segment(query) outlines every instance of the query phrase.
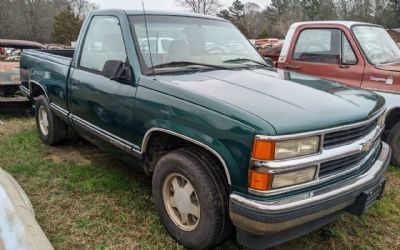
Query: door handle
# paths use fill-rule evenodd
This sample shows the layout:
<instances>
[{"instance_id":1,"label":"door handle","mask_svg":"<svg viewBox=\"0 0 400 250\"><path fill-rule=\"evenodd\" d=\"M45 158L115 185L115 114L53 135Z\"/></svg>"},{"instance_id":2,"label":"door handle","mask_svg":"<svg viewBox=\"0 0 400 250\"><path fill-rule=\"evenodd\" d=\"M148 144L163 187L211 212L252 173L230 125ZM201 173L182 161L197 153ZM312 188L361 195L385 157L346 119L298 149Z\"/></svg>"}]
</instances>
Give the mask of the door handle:
<instances>
[{"instance_id":1,"label":"door handle","mask_svg":"<svg viewBox=\"0 0 400 250\"><path fill-rule=\"evenodd\" d=\"M288 65L287 63L285 66L286 69L292 69L292 70L296 69L300 69L302 67L295 65L297 66L293 65Z\"/></svg>"},{"instance_id":2,"label":"door handle","mask_svg":"<svg viewBox=\"0 0 400 250\"><path fill-rule=\"evenodd\" d=\"M71 85L72 85L72 89L78 89L78 87L80 83L78 80L72 80Z\"/></svg>"},{"instance_id":3,"label":"door handle","mask_svg":"<svg viewBox=\"0 0 400 250\"><path fill-rule=\"evenodd\" d=\"M348 65L339 65L339 67L343 69L347 69L351 67Z\"/></svg>"}]
</instances>

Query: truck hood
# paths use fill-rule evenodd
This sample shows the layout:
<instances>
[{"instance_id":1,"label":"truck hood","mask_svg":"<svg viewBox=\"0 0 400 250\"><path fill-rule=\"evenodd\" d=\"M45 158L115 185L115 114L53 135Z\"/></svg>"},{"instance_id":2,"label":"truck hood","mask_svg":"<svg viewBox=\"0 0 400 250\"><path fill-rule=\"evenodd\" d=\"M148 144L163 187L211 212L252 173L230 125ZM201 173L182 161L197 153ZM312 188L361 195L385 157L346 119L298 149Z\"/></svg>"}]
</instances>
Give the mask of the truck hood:
<instances>
[{"instance_id":1,"label":"truck hood","mask_svg":"<svg viewBox=\"0 0 400 250\"><path fill-rule=\"evenodd\" d=\"M167 84L173 84L184 92L175 93L179 98L186 99L190 95L183 96L187 91L204 98L198 98L189 101L208 107L207 99L211 98L240 109L264 120L274 127L278 135L296 133L328 128L352 123L366 119L384 106L384 99L371 92L352 88L333 82L292 72L281 70L255 69L238 69L236 70L218 70L188 74L158 75L157 79Z\"/></svg>"},{"instance_id":2,"label":"truck hood","mask_svg":"<svg viewBox=\"0 0 400 250\"><path fill-rule=\"evenodd\" d=\"M374 66L378 69L389 71L400 72L400 63L395 63L397 64L391 64L379 65Z\"/></svg>"}]
</instances>

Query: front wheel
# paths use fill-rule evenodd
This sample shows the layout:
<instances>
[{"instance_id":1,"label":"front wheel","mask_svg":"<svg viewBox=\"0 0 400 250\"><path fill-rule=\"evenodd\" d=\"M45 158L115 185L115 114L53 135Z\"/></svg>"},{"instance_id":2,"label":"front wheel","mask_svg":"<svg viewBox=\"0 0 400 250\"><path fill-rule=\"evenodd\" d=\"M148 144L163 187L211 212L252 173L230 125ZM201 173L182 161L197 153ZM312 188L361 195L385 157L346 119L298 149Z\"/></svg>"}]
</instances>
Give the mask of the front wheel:
<instances>
[{"instance_id":1,"label":"front wheel","mask_svg":"<svg viewBox=\"0 0 400 250\"><path fill-rule=\"evenodd\" d=\"M51 145L55 145L59 144L63 142L67 139L68 131L68 126L58 117L54 113L50 108L49 102L46 97L42 95L37 99L35 112L36 124L40 139L44 144Z\"/></svg>"},{"instance_id":2,"label":"front wheel","mask_svg":"<svg viewBox=\"0 0 400 250\"><path fill-rule=\"evenodd\" d=\"M219 170L216 162L206 153L201 151L188 148L182 148L169 153L162 157L156 166L153 178L152 187L153 197L157 211L164 226L171 236L184 246L191 249L203 249L211 247L219 243L229 234L231 227L228 212L228 187L226 181Z\"/></svg>"},{"instance_id":3,"label":"front wheel","mask_svg":"<svg viewBox=\"0 0 400 250\"><path fill-rule=\"evenodd\" d=\"M392 150L392 154L391 163L396 166L400 167L400 122L398 122L389 132L387 139L388 144L391 146Z\"/></svg>"}]
</instances>

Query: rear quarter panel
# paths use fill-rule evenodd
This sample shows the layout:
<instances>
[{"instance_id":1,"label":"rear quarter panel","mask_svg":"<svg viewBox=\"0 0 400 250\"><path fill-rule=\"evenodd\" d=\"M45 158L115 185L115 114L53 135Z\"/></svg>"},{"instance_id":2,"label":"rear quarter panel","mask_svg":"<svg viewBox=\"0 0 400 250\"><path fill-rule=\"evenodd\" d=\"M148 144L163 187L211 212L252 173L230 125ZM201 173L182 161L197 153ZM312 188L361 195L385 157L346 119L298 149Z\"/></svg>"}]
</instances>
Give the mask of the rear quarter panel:
<instances>
[{"instance_id":1,"label":"rear quarter panel","mask_svg":"<svg viewBox=\"0 0 400 250\"><path fill-rule=\"evenodd\" d=\"M22 86L28 90L32 90L32 83L39 84L45 91L51 103L53 103L66 110L68 110L67 103L66 84L70 68L71 60L68 58L54 55L34 50L27 50L22 53L20 68L21 68L21 78Z\"/></svg>"}]
</instances>

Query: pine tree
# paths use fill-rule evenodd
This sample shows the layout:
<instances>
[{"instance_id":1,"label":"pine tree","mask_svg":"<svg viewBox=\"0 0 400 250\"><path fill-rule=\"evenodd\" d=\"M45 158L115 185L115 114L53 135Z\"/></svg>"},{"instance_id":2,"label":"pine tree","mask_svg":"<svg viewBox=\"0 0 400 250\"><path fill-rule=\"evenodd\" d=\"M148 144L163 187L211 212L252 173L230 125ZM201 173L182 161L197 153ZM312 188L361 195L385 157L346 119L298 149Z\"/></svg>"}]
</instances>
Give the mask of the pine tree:
<instances>
[{"instance_id":1,"label":"pine tree","mask_svg":"<svg viewBox=\"0 0 400 250\"><path fill-rule=\"evenodd\" d=\"M259 39L267 38L269 35L266 29L263 29L257 36L256 38Z\"/></svg>"},{"instance_id":2,"label":"pine tree","mask_svg":"<svg viewBox=\"0 0 400 250\"><path fill-rule=\"evenodd\" d=\"M389 7L391 8L393 17L392 25L391 26L395 28L398 27L400 27L400 0L389 0Z\"/></svg>"},{"instance_id":3,"label":"pine tree","mask_svg":"<svg viewBox=\"0 0 400 250\"><path fill-rule=\"evenodd\" d=\"M224 9L220 11L217 15L219 17L227 20L231 20L230 12L226 9Z\"/></svg>"},{"instance_id":4,"label":"pine tree","mask_svg":"<svg viewBox=\"0 0 400 250\"><path fill-rule=\"evenodd\" d=\"M244 7L245 7L243 3L239 0L235 0L234 2L233 0L232 6L231 6L228 8L231 15L235 20L234 21L237 25L240 24L241 20L244 15Z\"/></svg>"},{"instance_id":5,"label":"pine tree","mask_svg":"<svg viewBox=\"0 0 400 250\"><path fill-rule=\"evenodd\" d=\"M79 17L75 15L71 7L68 5L65 9L60 12L56 17L55 15L52 36L52 42L56 43L68 45L73 41L76 41L82 25L82 21Z\"/></svg>"}]
</instances>

